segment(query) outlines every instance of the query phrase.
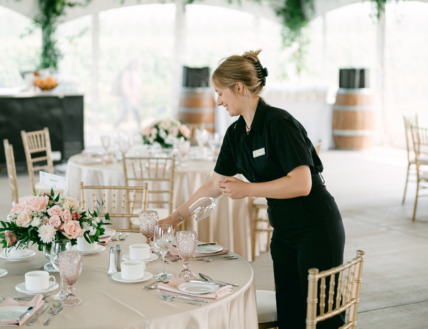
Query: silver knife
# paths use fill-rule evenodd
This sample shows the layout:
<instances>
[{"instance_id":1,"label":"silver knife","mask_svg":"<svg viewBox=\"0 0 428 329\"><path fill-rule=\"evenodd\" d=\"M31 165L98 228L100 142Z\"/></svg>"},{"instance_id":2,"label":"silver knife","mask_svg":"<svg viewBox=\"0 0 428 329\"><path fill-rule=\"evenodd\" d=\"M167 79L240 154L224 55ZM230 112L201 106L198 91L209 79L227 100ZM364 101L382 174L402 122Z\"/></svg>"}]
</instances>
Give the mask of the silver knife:
<instances>
[{"instance_id":1,"label":"silver knife","mask_svg":"<svg viewBox=\"0 0 428 329\"><path fill-rule=\"evenodd\" d=\"M199 247L200 246L204 246L215 245L218 243L216 242L210 242L208 243L203 243L196 245Z\"/></svg>"},{"instance_id":2,"label":"silver knife","mask_svg":"<svg viewBox=\"0 0 428 329\"><path fill-rule=\"evenodd\" d=\"M193 283L205 284L212 285L224 286L227 284L212 282L206 281L190 280L191 281L187 281Z\"/></svg>"},{"instance_id":3,"label":"silver knife","mask_svg":"<svg viewBox=\"0 0 428 329\"><path fill-rule=\"evenodd\" d=\"M34 309L34 306L30 306L22 315L17 318L18 324L22 318L29 312L33 309Z\"/></svg>"},{"instance_id":4,"label":"silver knife","mask_svg":"<svg viewBox=\"0 0 428 329\"><path fill-rule=\"evenodd\" d=\"M27 326L32 326L34 323L43 312L48 308L49 304L47 303L46 303L41 311L38 312L31 322L28 323Z\"/></svg>"}]
</instances>

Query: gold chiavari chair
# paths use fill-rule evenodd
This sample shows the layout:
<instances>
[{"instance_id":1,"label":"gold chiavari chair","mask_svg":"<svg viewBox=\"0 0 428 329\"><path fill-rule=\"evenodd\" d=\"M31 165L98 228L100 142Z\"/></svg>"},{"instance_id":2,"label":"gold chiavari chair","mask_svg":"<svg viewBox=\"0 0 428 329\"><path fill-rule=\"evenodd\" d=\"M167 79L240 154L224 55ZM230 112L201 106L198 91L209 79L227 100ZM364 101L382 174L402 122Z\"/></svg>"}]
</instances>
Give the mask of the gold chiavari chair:
<instances>
[{"instance_id":1,"label":"gold chiavari chair","mask_svg":"<svg viewBox=\"0 0 428 329\"><path fill-rule=\"evenodd\" d=\"M30 132L21 131L21 134L23 142L26 158L28 171L30 178L32 192L36 192L38 190L46 191L50 191L50 188L39 183L35 183L34 174L36 172L47 169L50 174L54 174L53 168L53 164L51 154L51 146L50 142L49 131L47 127L42 130ZM35 165L35 163L39 163L42 162L47 162L43 165ZM45 155L40 156L43 152ZM37 156L33 157L35 153Z\"/></svg>"},{"instance_id":2,"label":"gold chiavari chair","mask_svg":"<svg viewBox=\"0 0 428 329\"><path fill-rule=\"evenodd\" d=\"M134 232L131 228L131 218L138 218L138 213L134 213L135 204L140 204L142 210L147 210L148 198L148 184L146 183L142 186L134 186L130 187L120 186L85 186L83 182L80 183L81 189L81 197L83 208L87 209L86 195L85 191L92 191L93 210L97 207L97 201L101 203L100 210L103 212L99 215L102 217L108 212L110 218L128 218L128 228L114 228L118 231L124 232L129 231ZM111 192L109 196L112 202L108 202L106 195L107 191ZM101 192L102 193L101 202L97 197Z\"/></svg>"},{"instance_id":3,"label":"gold chiavari chair","mask_svg":"<svg viewBox=\"0 0 428 329\"><path fill-rule=\"evenodd\" d=\"M306 329L316 329L316 324L343 312L349 309L347 322L338 329L355 329L357 322L357 316L362 277L364 258L365 252L358 250L357 255L352 261L335 268L321 272L317 269L309 269L308 284ZM325 310L326 306L326 278L329 278L328 298L327 305L327 311ZM318 294L318 285L320 288L320 293ZM319 305L319 315L317 316L318 307ZM335 290L336 280L337 282L337 287ZM335 279L338 274L338 280ZM320 299L318 304L318 295Z\"/></svg>"},{"instance_id":4,"label":"gold chiavari chair","mask_svg":"<svg viewBox=\"0 0 428 329\"><path fill-rule=\"evenodd\" d=\"M268 219L266 217L266 212L264 212L263 216L260 216L261 211L264 211L268 209L266 198L255 198L252 205L253 209L254 218L253 222L252 243L252 260L255 260L256 248L258 234L262 232L267 232L268 235L267 240L267 251L271 250L270 249L270 241L273 230L270 224ZM319 154L321 147L322 140L319 140L314 146L315 149L318 155ZM266 224L262 227L259 226L259 223L263 223Z\"/></svg>"},{"instance_id":5,"label":"gold chiavari chair","mask_svg":"<svg viewBox=\"0 0 428 329\"><path fill-rule=\"evenodd\" d=\"M176 168L175 155L170 158L131 156L125 156L123 160L123 164L126 186L130 187L131 186L140 185L146 182L151 184L149 191L149 197L148 204L150 205L149 209L157 211L160 219L165 218L171 214L173 210L174 190L175 174ZM133 227L137 230L139 230L139 224L137 220L134 220ZM138 213L141 209L136 209L133 211ZM166 204L168 208L163 208ZM167 188L163 187L167 184Z\"/></svg>"},{"instance_id":6,"label":"gold chiavari chair","mask_svg":"<svg viewBox=\"0 0 428 329\"><path fill-rule=\"evenodd\" d=\"M3 143L4 143L5 154L6 158L7 170L11 192L12 205L19 202L18 186L17 181L16 170L13 150L13 146L9 143L7 139L4 139Z\"/></svg>"},{"instance_id":7,"label":"gold chiavari chair","mask_svg":"<svg viewBox=\"0 0 428 329\"><path fill-rule=\"evenodd\" d=\"M416 184L417 182L416 190L416 194L413 214L412 221L414 221L416 216L417 206L418 202L418 198L422 196L427 196L426 194L422 195L418 195L420 190L428 188L428 186L421 184L428 182L428 172L423 172L421 166L427 165L424 160L428 157L428 129L415 126L411 125L410 128L412 135L413 147L415 155L416 177Z\"/></svg>"}]
</instances>

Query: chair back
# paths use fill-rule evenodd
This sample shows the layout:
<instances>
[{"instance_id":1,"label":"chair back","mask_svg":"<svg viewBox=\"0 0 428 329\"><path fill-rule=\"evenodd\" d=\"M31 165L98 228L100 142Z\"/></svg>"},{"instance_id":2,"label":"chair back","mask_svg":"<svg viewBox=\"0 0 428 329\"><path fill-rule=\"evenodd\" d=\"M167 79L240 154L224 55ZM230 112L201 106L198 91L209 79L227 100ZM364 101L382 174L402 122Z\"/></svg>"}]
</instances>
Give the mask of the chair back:
<instances>
[{"instance_id":1,"label":"chair back","mask_svg":"<svg viewBox=\"0 0 428 329\"><path fill-rule=\"evenodd\" d=\"M25 152L28 171L29 173L32 191L35 192L34 173L42 170L47 169L49 173L53 174L53 164L51 154L51 146L50 142L49 131L47 127L42 130L30 132L21 131L22 138ZM39 164L35 167L35 163L41 163L47 163L42 165Z\"/></svg>"},{"instance_id":2,"label":"chair back","mask_svg":"<svg viewBox=\"0 0 428 329\"><path fill-rule=\"evenodd\" d=\"M133 212L136 205L141 204L141 210L147 210L148 192L148 184L146 183L142 186L124 187L126 186L85 186L83 182L80 183L81 189L81 197L83 208L88 210L88 205L86 199L86 195L85 191L91 191L93 209L96 209L98 204L101 212L100 216L104 216L108 212L110 218L128 218L129 229L115 229L119 231L131 231L131 225L130 218L134 217L138 218L140 214L134 214ZM101 202L100 199L100 194L101 196Z\"/></svg>"},{"instance_id":3,"label":"chair back","mask_svg":"<svg viewBox=\"0 0 428 329\"><path fill-rule=\"evenodd\" d=\"M9 143L7 139L4 139L4 145L6 160L8 177L9 179L9 184L11 191L11 195L12 205L18 203L19 203L18 185L17 183L16 170L13 150L13 146Z\"/></svg>"},{"instance_id":4,"label":"chair back","mask_svg":"<svg viewBox=\"0 0 428 329\"><path fill-rule=\"evenodd\" d=\"M124 156L123 163L126 186L130 187L137 185L137 186L149 182L154 185L150 186L148 202L149 205L157 205L161 207L168 204L169 213L173 212L174 189L175 173L176 169L175 160L175 155L170 158L131 156ZM167 184L167 188L163 187ZM162 184L163 181L166 184Z\"/></svg>"},{"instance_id":5,"label":"chair back","mask_svg":"<svg viewBox=\"0 0 428 329\"><path fill-rule=\"evenodd\" d=\"M417 169L418 174L419 172L420 160L422 156L428 157L428 129L412 125L411 124L410 128L412 136L413 145L413 149L415 154L415 161Z\"/></svg>"},{"instance_id":6,"label":"chair back","mask_svg":"<svg viewBox=\"0 0 428 329\"><path fill-rule=\"evenodd\" d=\"M322 140L319 140L314 146L316 153L319 154L320 152Z\"/></svg>"},{"instance_id":7,"label":"chair back","mask_svg":"<svg viewBox=\"0 0 428 329\"><path fill-rule=\"evenodd\" d=\"M309 269L308 284L307 314L306 323L306 329L315 329L318 322L322 321L341 313L349 309L348 319L345 325L338 329L356 328L357 317L364 259L364 252L359 250L356 257L352 261L335 268L321 272L317 269ZM329 277L328 302L326 311L326 278ZM318 303L318 285L320 288L319 315L317 315ZM336 280L338 282L336 290L335 288ZM338 280L335 279L338 274Z\"/></svg>"},{"instance_id":8,"label":"chair back","mask_svg":"<svg viewBox=\"0 0 428 329\"><path fill-rule=\"evenodd\" d=\"M408 162L409 164L411 161L411 151L415 149L411 148L413 147L412 137L411 126L418 126L418 118L417 114L412 116L403 116L404 122L405 132L406 146Z\"/></svg>"}]
</instances>

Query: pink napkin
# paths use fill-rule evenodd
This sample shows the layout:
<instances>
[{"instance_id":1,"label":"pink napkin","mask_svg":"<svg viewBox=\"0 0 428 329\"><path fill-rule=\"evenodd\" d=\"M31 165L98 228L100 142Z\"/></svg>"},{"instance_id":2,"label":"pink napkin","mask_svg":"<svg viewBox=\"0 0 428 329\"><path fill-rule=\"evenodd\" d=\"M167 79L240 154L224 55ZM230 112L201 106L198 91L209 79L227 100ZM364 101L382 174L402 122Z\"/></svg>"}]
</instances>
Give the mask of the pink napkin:
<instances>
[{"instance_id":1,"label":"pink napkin","mask_svg":"<svg viewBox=\"0 0 428 329\"><path fill-rule=\"evenodd\" d=\"M196 258L201 257L205 257L221 255L228 254L229 252L229 250L225 248L220 252L212 253L194 253L193 257ZM180 258L178 251L178 248L173 247L172 246L170 250L167 254L175 258Z\"/></svg>"},{"instance_id":2,"label":"pink napkin","mask_svg":"<svg viewBox=\"0 0 428 329\"><path fill-rule=\"evenodd\" d=\"M0 326L21 326L23 325L31 318L43 307L44 303L42 294L38 294L30 301L17 301L9 297L4 300L0 305L0 307L7 306L26 306L24 307L36 306L32 310L30 314L21 319L21 320L18 324L17 320L8 320L8 321L0 319Z\"/></svg>"},{"instance_id":3,"label":"pink napkin","mask_svg":"<svg viewBox=\"0 0 428 329\"><path fill-rule=\"evenodd\" d=\"M170 292L177 294L180 294L196 298L217 299L219 299L232 293L234 288L230 285L225 286L221 286L218 290L211 293L205 294L193 294L185 293L181 291L177 288L180 284L185 282L186 281L180 279L174 278L172 278L169 282L168 284L159 283L158 285L158 289Z\"/></svg>"},{"instance_id":4,"label":"pink napkin","mask_svg":"<svg viewBox=\"0 0 428 329\"><path fill-rule=\"evenodd\" d=\"M110 242L113 238L116 233L116 231L115 230L111 230L115 232L112 235L108 236L109 235L101 236L99 238L100 242L98 242L99 245L104 246Z\"/></svg>"}]
</instances>

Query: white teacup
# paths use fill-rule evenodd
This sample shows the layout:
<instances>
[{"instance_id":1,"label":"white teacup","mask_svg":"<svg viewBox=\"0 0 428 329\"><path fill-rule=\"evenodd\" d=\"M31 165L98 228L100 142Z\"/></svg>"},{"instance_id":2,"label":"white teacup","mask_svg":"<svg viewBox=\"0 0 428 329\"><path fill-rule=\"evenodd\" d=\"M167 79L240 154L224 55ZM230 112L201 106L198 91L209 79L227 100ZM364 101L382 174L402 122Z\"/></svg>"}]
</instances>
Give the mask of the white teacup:
<instances>
[{"instance_id":1,"label":"white teacup","mask_svg":"<svg viewBox=\"0 0 428 329\"><path fill-rule=\"evenodd\" d=\"M122 279L127 280L136 280L140 279L144 277L144 271L146 267L145 262L141 261L133 260L129 260L131 261L125 261L121 263L121 275Z\"/></svg>"},{"instance_id":2,"label":"white teacup","mask_svg":"<svg viewBox=\"0 0 428 329\"><path fill-rule=\"evenodd\" d=\"M130 245L129 250L130 259L133 260L146 260L150 258L150 251L151 247L147 244L133 244L135 245Z\"/></svg>"},{"instance_id":3,"label":"white teacup","mask_svg":"<svg viewBox=\"0 0 428 329\"><path fill-rule=\"evenodd\" d=\"M48 272L44 271L33 271L31 272L27 272L25 275L25 282L26 290L29 291L44 291L49 289L50 283L50 278L53 278L53 283L57 283L54 276L50 276Z\"/></svg>"},{"instance_id":4,"label":"white teacup","mask_svg":"<svg viewBox=\"0 0 428 329\"><path fill-rule=\"evenodd\" d=\"M86 241L84 237L80 237L78 238L77 239L77 250L80 251L96 251L97 247L98 244L95 242L91 244Z\"/></svg>"},{"instance_id":5,"label":"white teacup","mask_svg":"<svg viewBox=\"0 0 428 329\"><path fill-rule=\"evenodd\" d=\"M17 249L16 247L12 247L6 250L6 255L10 257L22 257L26 256L28 248L23 248Z\"/></svg>"}]
</instances>

